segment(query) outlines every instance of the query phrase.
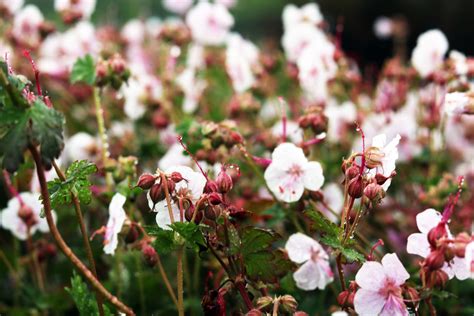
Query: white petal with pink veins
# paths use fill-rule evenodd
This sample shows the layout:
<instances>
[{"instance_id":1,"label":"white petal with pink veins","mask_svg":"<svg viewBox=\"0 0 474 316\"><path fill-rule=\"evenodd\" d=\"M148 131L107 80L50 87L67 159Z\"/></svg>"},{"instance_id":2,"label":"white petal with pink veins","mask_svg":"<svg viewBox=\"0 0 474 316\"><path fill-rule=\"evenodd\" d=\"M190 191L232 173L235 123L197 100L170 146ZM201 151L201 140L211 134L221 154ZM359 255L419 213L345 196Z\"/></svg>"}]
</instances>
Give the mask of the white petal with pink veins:
<instances>
[{"instance_id":1,"label":"white petal with pink veins","mask_svg":"<svg viewBox=\"0 0 474 316\"><path fill-rule=\"evenodd\" d=\"M357 283L361 288L369 290L376 291L382 287L383 287L385 278L385 271L382 265L378 262L371 261L369 262L365 262L359 270L356 275L355 279Z\"/></svg>"},{"instance_id":2,"label":"white petal with pink veins","mask_svg":"<svg viewBox=\"0 0 474 316\"><path fill-rule=\"evenodd\" d=\"M427 239L427 234L419 233L413 233L408 237L407 246L407 252L410 254L415 254L420 256L424 258L428 256L430 252L430 247L429 243Z\"/></svg>"},{"instance_id":3,"label":"white petal with pink veins","mask_svg":"<svg viewBox=\"0 0 474 316\"><path fill-rule=\"evenodd\" d=\"M381 262L383 266L386 275L389 275L392 280L394 280L396 285L402 285L410 276L399 259L396 254L392 253L391 254L387 254L382 258Z\"/></svg>"},{"instance_id":4,"label":"white petal with pink veins","mask_svg":"<svg viewBox=\"0 0 474 316\"><path fill-rule=\"evenodd\" d=\"M296 263L302 263L310 259L312 250L322 250L321 245L316 241L308 236L301 233L296 233L291 235L286 244L285 248L288 253L290 260Z\"/></svg>"},{"instance_id":5,"label":"white petal with pink veins","mask_svg":"<svg viewBox=\"0 0 474 316\"><path fill-rule=\"evenodd\" d=\"M321 165L319 162L311 161L305 165L303 169L304 177L304 185L307 189L312 191L316 191L320 189L324 183L324 179L323 172Z\"/></svg>"},{"instance_id":6,"label":"white petal with pink veins","mask_svg":"<svg viewBox=\"0 0 474 316\"><path fill-rule=\"evenodd\" d=\"M376 291L374 291L362 288L357 291L354 298L354 305L356 313L360 315L379 315L383 308L385 303L385 298Z\"/></svg>"},{"instance_id":7,"label":"white petal with pink veins","mask_svg":"<svg viewBox=\"0 0 474 316\"><path fill-rule=\"evenodd\" d=\"M418 214L417 213L416 220L417 226L421 233L428 234L430 230L438 225L441 220L442 216L439 212L434 209L430 208Z\"/></svg>"}]
</instances>

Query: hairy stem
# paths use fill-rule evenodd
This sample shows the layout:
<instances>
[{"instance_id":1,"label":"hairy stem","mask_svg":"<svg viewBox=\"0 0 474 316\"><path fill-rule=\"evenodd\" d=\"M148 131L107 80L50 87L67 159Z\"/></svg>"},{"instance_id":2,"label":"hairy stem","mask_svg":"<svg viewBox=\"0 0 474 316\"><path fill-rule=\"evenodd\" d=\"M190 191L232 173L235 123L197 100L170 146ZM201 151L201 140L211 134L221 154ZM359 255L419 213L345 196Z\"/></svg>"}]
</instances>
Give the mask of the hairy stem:
<instances>
[{"instance_id":1,"label":"hairy stem","mask_svg":"<svg viewBox=\"0 0 474 316\"><path fill-rule=\"evenodd\" d=\"M179 316L184 316L184 305L183 284L183 260L184 246L182 246L178 249L177 258L177 281L178 303L178 312Z\"/></svg>"},{"instance_id":2,"label":"hairy stem","mask_svg":"<svg viewBox=\"0 0 474 316\"><path fill-rule=\"evenodd\" d=\"M174 303L177 308L178 308L178 301L166 273L162 264L161 259L159 255L157 255L158 260L157 265L166 287L170 295L170 296Z\"/></svg>"},{"instance_id":3,"label":"hairy stem","mask_svg":"<svg viewBox=\"0 0 474 316\"><path fill-rule=\"evenodd\" d=\"M104 168L110 155L108 148L108 141L105 127L104 118L104 111L101 104L100 97L100 88L94 87L93 93L94 99L95 111L98 128L98 132L100 137L101 143L101 151L102 161ZM111 189L113 185L113 181L112 176L110 172L106 172L106 179L107 189Z\"/></svg>"},{"instance_id":4,"label":"hairy stem","mask_svg":"<svg viewBox=\"0 0 474 316\"><path fill-rule=\"evenodd\" d=\"M77 196L74 192L70 192L76 214L77 219L79 223L80 228L83 239L83 243L85 248L89 263L90 269L97 280L99 280L97 275L96 266L92 250L88 236L79 200ZM104 316L103 302L102 298L96 289L95 293L99 314L100 316ZM66 177L65 175L57 164L54 159L52 164L57 174L61 181L66 181Z\"/></svg>"},{"instance_id":5,"label":"hairy stem","mask_svg":"<svg viewBox=\"0 0 474 316\"><path fill-rule=\"evenodd\" d=\"M93 287L95 289L113 305L119 310L128 315L135 315L132 309L126 305L109 292L94 276L91 272L73 252L65 242L62 237L55 224L52 214L51 203L44 172L44 167L37 148L33 146L28 146L35 162L40 185L45 215L51 234L59 247L64 254L90 283Z\"/></svg>"},{"instance_id":6,"label":"hairy stem","mask_svg":"<svg viewBox=\"0 0 474 316\"><path fill-rule=\"evenodd\" d=\"M344 274L343 267L341 262L342 256L342 254L339 254L336 258L337 269L341 285L341 291L345 291L346 290L346 286Z\"/></svg>"}]
</instances>

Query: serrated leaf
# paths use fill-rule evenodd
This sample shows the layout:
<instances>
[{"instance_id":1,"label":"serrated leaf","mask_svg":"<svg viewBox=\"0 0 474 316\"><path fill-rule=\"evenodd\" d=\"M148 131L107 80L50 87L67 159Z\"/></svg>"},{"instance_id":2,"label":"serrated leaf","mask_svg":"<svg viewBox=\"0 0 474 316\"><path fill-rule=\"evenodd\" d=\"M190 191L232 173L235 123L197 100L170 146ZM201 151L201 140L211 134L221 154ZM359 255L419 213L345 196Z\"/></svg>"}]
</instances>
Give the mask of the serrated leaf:
<instances>
[{"instance_id":1,"label":"serrated leaf","mask_svg":"<svg viewBox=\"0 0 474 316\"><path fill-rule=\"evenodd\" d=\"M349 261L352 262L354 261L363 262L365 261L365 257L360 253L354 249L346 246L343 246L341 242L336 236L325 235L320 238L320 242L328 246L337 251L341 252L344 257Z\"/></svg>"},{"instance_id":2,"label":"serrated leaf","mask_svg":"<svg viewBox=\"0 0 474 316\"><path fill-rule=\"evenodd\" d=\"M71 83L84 82L91 85L95 82L96 76L95 64L94 60L91 55L88 54L82 58L78 58L74 64L71 72L70 79Z\"/></svg>"},{"instance_id":3,"label":"serrated leaf","mask_svg":"<svg viewBox=\"0 0 474 316\"><path fill-rule=\"evenodd\" d=\"M71 288L64 288L72 297L81 316L99 315L98 310L97 303L95 297L89 290L87 286L83 281L81 277L74 271L73 276L71 279ZM104 309L104 314L108 316L113 316L109 308L105 305L103 305Z\"/></svg>"},{"instance_id":4,"label":"serrated leaf","mask_svg":"<svg viewBox=\"0 0 474 316\"><path fill-rule=\"evenodd\" d=\"M304 214L312 220L312 228L316 230L318 232L332 236L339 236L341 230L339 226L332 222L328 219L320 212L316 210L307 210Z\"/></svg>"},{"instance_id":5,"label":"serrated leaf","mask_svg":"<svg viewBox=\"0 0 474 316\"><path fill-rule=\"evenodd\" d=\"M92 196L90 189L91 183L88 178L89 176L97 171L96 165L85 160L73 162L67 169L65 174L66 180L64 181L57 179L48 182L48 190L50 194L51 202L53 208L65 204L69 204L72 200L71 193L74 193L78 198L80 202L86 204L90 203Z\"/></svg>"},{"instance_id":6,"label":"serrated leaf","mask_svg":"<svg viewBox=\"0 0 474 316\"><path fill-rule=\"evenodd\" d=\"M174 232L171 230L165 230L158 227L150 227L148 226L144 228L150 236L156 237L155 241L152 244L158 254L167 254L172 252L179 246L175 242Z\"/></svg>"},{"instance_id":7,"label":"serrated leaf","mask_svg":"<svg viewBox=\"0 0 474 316\"><path fill-rule=\"evenodd\" d=\"M200 227L193 222L176 222L170 225L170 226L174 232L178 233L186 242L187 246L197 251L199 247L205 245L204 238Z\"/></svg>"}]
</instances>

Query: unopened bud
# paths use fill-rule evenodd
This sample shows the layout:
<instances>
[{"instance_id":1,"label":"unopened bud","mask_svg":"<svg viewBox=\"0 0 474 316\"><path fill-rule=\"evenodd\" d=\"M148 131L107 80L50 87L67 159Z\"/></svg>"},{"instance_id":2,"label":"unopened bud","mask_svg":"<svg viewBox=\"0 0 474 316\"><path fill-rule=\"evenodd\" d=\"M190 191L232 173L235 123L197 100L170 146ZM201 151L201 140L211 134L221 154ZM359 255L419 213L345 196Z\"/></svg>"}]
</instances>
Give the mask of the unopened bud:
<instances>
[{"instance_id":1,"label":"unopened bud","mask_svg":"<svg viewBox=\"0 0 474 316\"><path fill-rule=\"evenodd\" d=\"M352 166L346 169L345 173L346 179L351 180L355 178L360 175L360 168L354 165L352 165Z\"/></svg>"},{"instance_id":2,"label":"unopened bud","mask_svg":"<svg viewBox=\"0 0 474 316\"><path fill-rule=\"evenodd\" d=\"M446 236L447 232L446 231L446 225L442 220L438 225L430 230L428 234L428 240L431 246L435 248L437 247L437 244L440 239Z\"/></svg>"},{"instance_id":3,"label":"unopened bud","mask_svg":"<svg viewBox=\"0 0 474 316\"><path fill-rule=\"evenodd\" d=\"M361 176L360 175L350 180L348 187L348 192L351 197L355 198L359 198L363 195L364 189L363 184L363 180Z\"/></svg>"},{"instance_id":4,"label":"unopened bud","mask_svg":"<svg viewBox=\"0 0 474 316\"><path fill-rule=\"evenodd\" d=\"M290 313L290 314L295 312L297 308L298 304L296 300L293 296L289 295L284 295L280 297L280 306L284 312Z\"/></svg>"},{"instance_id":5,"label":"unopened bud","mask_svg":"<svg viewBox=\"0 0 474 316\"><path fill-rule=\"evenodd\" d=\"M375 183L371 183L367 185L364 190L364 195L371 201L379 202L383 197L384 197L385 193L383 189L379 184Z\"/></svg>"},{"instance_id":6,"label":"unopened bud","mask_svg":"<svg viewBox=\"0 0 474 316\"><path fill-rule=\"evenodd\" d=\"M161 183L155 183L151 188L149 193L150 195L151 200L156 204L157 203L165 198L165 195L162 188Z\"/></svg>"},{"instance_id":7,"label":"unopened bud","mask_svg":"<svg viewBox=\"0 0 474 316\"><path fill-rule=\"evenodd\" d=\"M151 246L147 244L142 247L142 254L144 259L148 266L153 267L157 264L158 260L158 255L155 249Z\"/></svg>"},{"instance_id":8,"label":"unopened bud","mask_svg":"<svg viewBox=\"0 0 474 316\"><path fill-rule=\"evenodd\" d=\"M381 149L377 147L370 147L368 148L367 148L364 154L365 154L365 158L366 168L371 169L381 165L383 157L385 156Z\"/></svg>"},{"instance_id":9,"label":"unopened bud","mask_svg":"<svg viewBox=\"0 0 474 316\"><path fill-rule=\"evenodd\" d=\"M222 203L223 202L222 195L216 192L210 192L212 193L208 194L208 200L210 204L214 205L218 205Z\"/></svg>"},{"instance_id":10,"label":"unopened bud","mask_svg":"<svg viewBox=\"0 0 474 316\"><path fill-rule=\"evenodd\" d=\"M175 182L176 183L180 182L180 181L184 180L184 179L181 174L182 173L176 172L172 172L170 176L171 181Z\"/></svg>"},{"instance_id":11,"label":"unopened bud","mask_svg":"<svg viewBox=\"0 0 474 316\"><path fill-rule=\"evenodd\" d=\"M197 225L198 224L202 221L203 217L203 215L202 211L198 210L192 205L186 209L185 210L185 217L187 221L191 221L193 217L194 216L194 221ZM197 212L195 216L194 215L194 213Z\"/></svg>"},{"instance_id":12,"label":"unopened bud","mask_svg":"<svg viewBox=\"0 0 474 316\"><path fill-rule=\"evenodd\" d=\"M131 225L129 230L125 238L125 242L129 244L130 244L134 242L138 239L139 235L139 233L135 225Z\"/></svg>"},{"instance_id":13,"label":"unopened bud","mask_svg":"<svg viewBox=\"0 0 474 316\"><path fill-rule=\"evenodd\" d=\"M217 178L216 181L218 188L219 192L223 193L224 194L228 193L232 188L233 186L233 182L232 178L225 170L221 170L221 172L219 173Z\"/></svg>"},{"instance_id":14,"label":"unopened bud","mask_svg":"<svg viewBox=\"0 0 474 316\"><path fill-rule=\"evenodd\" d=\"M261 310L265 309L273 304L273 298L269 296L264 296L257 299L256 307Z\"/></svg>"},{"instance_id":15,"label":"unopened bud","mask_svg":"<svg viewBox=\"0 0 474 316\"><path fill-rule=\"evenodd\" d=\"M337 299L338 304L342 307L346 307L348 302L349 295L350 295L349 291L345 290L347 291L343 291L338 294Z\"/></svg>"},{"instance_id":16,"label":"unopened bud","mask_svg":"<svg viewBox=\"0 0 474 316\"><path fill-rule=\"evenodd\" d=\"M217 192L218 190L218 186L216 182L212 180L208 180L204 188L204 192L206 193Z\"/></svg>"},{"instance_id":17,"label":"unopened bud","mask_svg":"<svg viewBox=\"0 0 474 316\"><path fill-rule=\"evenodd\" d=\"M157 177L148 173L146 173L141 175L136 186L142 188L143 190L147 190L151 188L155 182Z\"/></svg>"},{"instance_id":18,"label":"unopened bud","mask_svg":"<svg viewBox=\"0 0 474 316\"><path fill-rule=\"evenodd\" d=\"M437 270L430 273L430 283L432 286L443 287L444 287L449 279L449 277L446 272L440 269Z\"/></svg>"},{"instance_id":19,"label":"unopened bud","mask_svg":"<svg viewBox=\"0 0 474 316\"><path fill-rule=\"evenodd\" d=\"M444 254L442 251L438 250L434 250L429 254L425 260L425 265L432 271L437 270L443 267L445 260Z\"/></svg>"}]
</instances>

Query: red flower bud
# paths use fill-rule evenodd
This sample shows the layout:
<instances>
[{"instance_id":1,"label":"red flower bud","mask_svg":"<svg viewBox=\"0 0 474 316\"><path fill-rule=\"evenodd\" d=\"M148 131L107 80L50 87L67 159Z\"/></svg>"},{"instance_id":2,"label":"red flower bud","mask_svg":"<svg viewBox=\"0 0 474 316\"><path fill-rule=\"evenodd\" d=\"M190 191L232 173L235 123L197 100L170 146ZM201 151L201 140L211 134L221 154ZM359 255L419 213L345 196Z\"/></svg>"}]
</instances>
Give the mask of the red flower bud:
<instances>
[{"instance_id":1,"label":"red flower bud","mask_svg":"<svg viewBox=\"0 0 474 316\"><path fill-rule=\"evenodd\" d=\"M382 187L378 184L375 183L371 183L367 185L364 190L364 195L371 201L379 201L384 197L385 193Z\"/></svg>"},{"instance_id":2,"label":"red flower bud","mask_svg":"<svg viewBox=\"0 0 474 316\"><path fill-rule=\"evenodd\" d=\"M364 190L363 181L362 177L360 175L350 180L348 188L348 192L351 197L356 198L360 198L363 194Z\"/></svg>"},{"instance_id":3,"label":"red flower bud","mask_svg":"<svg viewBox=\"0 0 474 316\"><path fill-rule=\"evenodd\" d=\"M153 202L154 203L156 204L157 203L165 198L165 194L162 188L161 183L155 183L151 188L149 194L150 192L150 197Z\"/></svg>"},{"instance_id":4,"label":"red flower bud","mask_svg":"<svg viewBox=\"0 0 474 316\"><path fill-rule=\"evenodd\" d=\"M217 178L216 181L218 188L219 192L220 192L224 194L228 193L232 188L233 186L233 182L232 178L225 170L221 170L221 172L219 173Z\"/></svg>"},{"instance_id":5,"label":"red flower bud","mask_svg":"<svg viewBox=\"0 0 474 316\"><path fill-rule=\"evenodd\" d=\"M218 186L216 182L212 180L208 180L204 188L204 193L218 192Z\"/></svg>"},{"instance_id":6,"label":"red flower bud","mask_svg":"<svg viewBox=\"0 0 474 316\"><path fill-rule=\"evenodd\" d=\"M147 190L151 188L155 182L157 177L148 173L145 173L141 175L136 186L142 188L143 190Z\"/></svg>"},{"instance_id":7,"label":"red flower bud","mask_svg":"<svg viewBox=\"0 0 474 316\"><path fill-rule=\"evenodd\" d=\"M145 261L148 266L153 267L157 264L158 260L158 256L156 250L151 246L147 244L142 247L142 254Z\"/></svg>"},{"instance_id":8,"label":"red flower bud","mask_svg":"<svg viewBox=\"0 0 474 316\"><path fill-rule=\"evenodd\" d=\"M428 240L430 244L433 248L437 248L437 243L439 240L447 235L446 229L446 225L442 220L438 225L430 230L428 234Z\"/></svg>"},{"instance_id":9,"label":"red flower bud","mask_svg":"<svg viewBox=\"0 0 474 316\"><path fill-rule=\"evenodd\" d=\"M222 203L223 202L222 195L216 192L210 192L212 193L208 194L208 200L210 204L214 205L218 205Z\"/></svg>"},{"instance_id":10,"label":"red flower bud","mask_svg":"<svg viewBox=\"0 0 474 316\"><path fill-rule=\"evenodd\" d=\"M447 273L440 269L434 271L428 275L430 276L429 281L430 285L433 287L437 286L438 287L444 287L449 279L449 277L447 274Z\"/></svg>"},{"instance_id":11,"label":"red flower bud","mask_svg":"<svg viewBox=\"0 0 474 316\"><path fill-rule=\"evenodd\" d=\"M135 225L131 225L129 230L125 238L125 242L129 244L130 244L134 242L138 239L139 235L139 233Z\"/></svg>"},{"instance_id":12,"label":"red flower bud","mask_svg":"<svg viewBox=\"0 0 474 316\"><path fill-rule=\"evenodd\" d=\"M172 172L170 176L170 178L173 182L177 183L183 180L184 180L184 179L181 174L182 173L176 172Z\"/></svg>"},{"instance_id":13,"label":"red flower bud","mask_svg":"<svg viewBox=\"0 0 474 316\"><path fill-rule=\"evenodd\" d=\"M352 167L347 168L347 170L345 172L346 179L351 180L355 178L360 175L360 168L354 165L350 166Z\"/></svg>"},{"instance_id":14,"label":"red flower bud","mask_svg":"<svg viewBox=\"0 0 474 316\"><path fill-rule=\"evenodd\" d=\"M338 296L337 295L337 300L338 304L342 307L346 307L347 305L348 299L350 294L348 290L340 292Z\"/></svg>"},{"instance_id":15,"label":"red flower bud","mask_svg":"<svg viewBox=\"0 0 474 316\"><path fill-rule=\"evenodd\" d=\"M442 268L444 264L445 260L445 258L444 253L440 250L434 250L429 254L425 260L425 265L432 271Z\"/></svg>"}]
</instances>

